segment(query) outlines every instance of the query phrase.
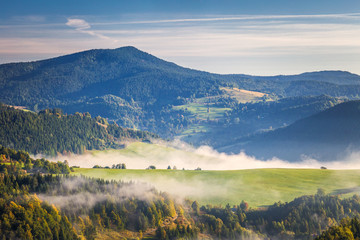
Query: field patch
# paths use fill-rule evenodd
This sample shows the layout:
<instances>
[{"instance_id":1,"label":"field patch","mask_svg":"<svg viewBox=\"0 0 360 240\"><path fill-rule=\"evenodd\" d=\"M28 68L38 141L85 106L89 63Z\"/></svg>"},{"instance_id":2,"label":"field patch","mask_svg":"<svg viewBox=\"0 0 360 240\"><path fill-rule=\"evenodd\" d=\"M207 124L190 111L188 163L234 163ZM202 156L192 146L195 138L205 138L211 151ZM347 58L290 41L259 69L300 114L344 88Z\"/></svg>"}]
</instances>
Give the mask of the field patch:
<instances>
[{"instance_id":1,"label":"field patch","mask_svg":"<svg viewBox=\"0 0 360 240\"><path fill-rule=\"evenodd\" d=\"M174 109L179 109L186 110L190 112L194 118L201 120L206 120L211 119L209 120L219 119L223 118L225 111L229 111L232 109L228 108L215 107L210 104L195 102L196 103L191 103L183 105L178 106L174 106Z\"/></svg>"},{"instance_id":2,"label":"field patch","mask_svg":"<svg viewBox=\"0 0 360 240\"><path fill-rule=\"evenodd\" d=\"M259 92L246 90L244 89L235 88L221 87L220 90L222 90L226 92L226 96L227 95L232 98L234 98L240 103L254 102L257 101L261 100L262 97L267 96L267 94Z\"/></svg>"}]
</instances>

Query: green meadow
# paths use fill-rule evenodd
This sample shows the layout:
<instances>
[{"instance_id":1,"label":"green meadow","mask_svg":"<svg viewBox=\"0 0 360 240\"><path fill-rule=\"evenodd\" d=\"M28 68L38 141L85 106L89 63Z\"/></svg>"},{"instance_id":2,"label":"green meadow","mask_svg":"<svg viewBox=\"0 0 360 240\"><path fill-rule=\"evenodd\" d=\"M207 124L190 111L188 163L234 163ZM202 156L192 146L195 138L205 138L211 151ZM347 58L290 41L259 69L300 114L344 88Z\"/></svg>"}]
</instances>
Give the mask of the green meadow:
<instances>
[{"instance_id":1,"label":"green meadow","mask_svg":"<svg viewBox=\"0 0 360 240\"><path fill-rule=\"evenodd\" d=\"M344 197L351 196L360 191L360 170L331 170L309 169L259 169L245 170L223 171L168 170L132 170L100 169L78 168L73 174L109 180L138 181L146 182L154 186L157 190L168 192L176 197L180 199L188 198L192 200L196 200L203 204L221 205L224 206L228 203L232 205L238 204L243 200L249 203L252 208L270 205L279 201L286 202L303 195L311 195L316 193L318 188L324 189L326 193L333 194L340 194Z\"/></svg>"},{"instance_id":2,"label":"green meadow","mask_svg":"<svg viewBox=\"0 0 360 240\"><path fill-rule=\"evenodd\" d=\"M180 109L187 110L195 117L202 120L207 120L207 118L211 119L212 120L222 118L225 111L230 111L231 109L229 108L213 107L210 104L209 106L203 103L190 103L185 105L175 106L174 109Z\"/></svg>"},{"instance_id":3,"label":"green meadow","mask_svg":"<svg viewBox=\"0 0 360 240\"><path fill-rule=\"evenodd\" d=\"M242 89L225 87L221 87L220 90L222 90L222 94L215 96L211 96L193 99L192 102L185 104L173 107L173 109L178 110L185 110L187 111L192 122L187 128L183 130L179 136L182 139L192 143L200 142L203 140L204 134L214 132L214 123L224 120L225 113L232 110L230 109L232 108L220 107L215 103L221 98L231 98L235 100L240 103L244 103L253 102L263 101L264 95L267 99L267 101L272 101L266 94L259 92L249 91Z\"/></svg>"}]
</instances>

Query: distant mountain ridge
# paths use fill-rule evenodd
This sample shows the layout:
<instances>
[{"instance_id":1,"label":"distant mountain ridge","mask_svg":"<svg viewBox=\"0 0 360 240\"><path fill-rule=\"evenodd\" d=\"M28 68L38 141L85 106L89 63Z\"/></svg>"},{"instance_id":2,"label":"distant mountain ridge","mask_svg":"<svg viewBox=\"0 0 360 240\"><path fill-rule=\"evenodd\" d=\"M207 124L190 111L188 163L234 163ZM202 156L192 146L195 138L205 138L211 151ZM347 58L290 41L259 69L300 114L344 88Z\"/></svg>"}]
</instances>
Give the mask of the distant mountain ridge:
<instances>
[{"instance_id":1,"label":"distant mountain ridge","mask_svg":"<svg viewBox=\"0 0 360 240\"><path fill-rule=\"evenodd\" d=\"M281 128L251 137L240 141L239 145L232 147L233 150L237 149L245 149L248 154L261 158L268 159L273 157L277 157L286 160L297 161L303 158L312 158L323 161L327 161L342 160L348 154L353 151L360 151L360 101L351 101L340 104L321 112L300 120L286 127ZM230 147L226 151L231 151Z\"/></svg>"},{"instance_id":2,"label":"distant mountain ridge","mask_svg":"<svg viewBox=\"0 0 360 240\"><path fill-rule=\"evenodd\" d=\"M42 108L65 104L80 99L111 94L122 98L129 102L132 98L136 101L155 101L161 104L171 104L178 96L183 97L211 95L219 94L219 86L236 85L245 89L262 91L270 93L275 92L288 96L311 95L349 96L356 95L356 90L360 90L360 76L346 72L338 71L326 71L287 76L262 77L246 75L220 75L184 68L177 65L160 59L132 47L124 47L116 49L99 49L86 51L40 61L4 64L0 65L0 101L15 105L25 105L32 108L36 103ZM301 82L304 86L300 89L290 89L298 86L297 82ZM355 85L350 87L346 85Z\"/></svg>"},{"instance_id":3,"label":"distant mountain ridge","mask_svg":"<svg viewBox=\"0 0 360 240\"><path fill-rule=\"evenodd\" d=\"M296 75L285 75L267 76L263 76L265 77L259 76L243 75L251 78L260 79L278 80L283 81L307 81L326 82L334 84L345 85L356 85L360 84L360 76L346 71L334 70L330 71L323 71L309 72L303 73Z\"/></svg>"}]
</instances>

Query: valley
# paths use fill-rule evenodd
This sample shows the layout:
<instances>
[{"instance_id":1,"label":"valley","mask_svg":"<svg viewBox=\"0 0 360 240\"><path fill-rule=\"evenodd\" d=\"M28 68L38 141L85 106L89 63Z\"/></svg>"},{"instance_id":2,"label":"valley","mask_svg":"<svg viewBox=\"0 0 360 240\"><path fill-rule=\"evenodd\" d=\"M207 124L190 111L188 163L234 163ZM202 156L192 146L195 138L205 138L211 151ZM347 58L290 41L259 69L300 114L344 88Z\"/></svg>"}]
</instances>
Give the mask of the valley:
<instances>
[{"instance_id":1,"label":"valley","mask_svg":"<svg viewBox=\"0 0 360 240\"><path fill-rule=\"evenodd\" d=\"M133 0L81 1L5 0L0 5L0 240L360 240L360 0L331 1L236 0Z\"/></svg>"},{"instance_id":2,"label":"valley","mask_svg":"<svg viewBox=\"0 0 360 240\"><path fill-rule=\"evenodd\" d=\"M223 75L188 69L166 61L132 47L124 47L116 49L96 49L34 62L5 64L0 65L0 208L0 233L26 239L88 239L281 239L312 239L318 236L328 236L333 229L360 225L356 220L360 215L360 166L359 162L360 76L345 71L325 71L267 77L239 74ZM41 226L36 219L43 219Z\"/></svg>"}]
</instances>

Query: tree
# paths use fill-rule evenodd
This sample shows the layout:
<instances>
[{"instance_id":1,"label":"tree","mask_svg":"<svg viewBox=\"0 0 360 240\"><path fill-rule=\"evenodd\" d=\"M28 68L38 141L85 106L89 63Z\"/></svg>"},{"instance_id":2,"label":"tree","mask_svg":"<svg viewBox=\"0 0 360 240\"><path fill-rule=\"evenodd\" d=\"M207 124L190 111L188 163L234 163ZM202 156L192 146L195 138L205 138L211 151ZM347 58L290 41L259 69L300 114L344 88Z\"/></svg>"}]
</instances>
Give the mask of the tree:
<instances>
[{"instance_id":1,"label":"tree","mask_svg":"<svg viewBox=\"0 0 360 240\"><path fill-rule=\"evenodd\" d=\"M243 200L240 204L240 209L245 212L247 211L249 207L248 203Z\"/></svg>"},{"instance_id":2,"label":"tree","mask_svg":"<svg viewBox=\"0 0 360 240\"><path fill-rule=\"evenodd\" d=\"M322 188L318 188L317 193L318 196L325 196L325 194L326 194L324 189Z\"/></svg>"},{"instance_id":3,"label":"tree","mask_svg":"<svg viewBox=\"0 0 360 240\"><path fill-rule=\"evenodd\" d=\"M197 214L199 213L199 205L197 201L194 201L191 206L192 210Z\"/></svg>"}]
</instances>

